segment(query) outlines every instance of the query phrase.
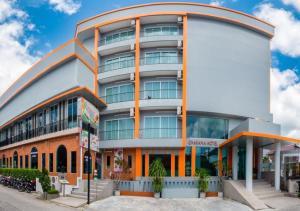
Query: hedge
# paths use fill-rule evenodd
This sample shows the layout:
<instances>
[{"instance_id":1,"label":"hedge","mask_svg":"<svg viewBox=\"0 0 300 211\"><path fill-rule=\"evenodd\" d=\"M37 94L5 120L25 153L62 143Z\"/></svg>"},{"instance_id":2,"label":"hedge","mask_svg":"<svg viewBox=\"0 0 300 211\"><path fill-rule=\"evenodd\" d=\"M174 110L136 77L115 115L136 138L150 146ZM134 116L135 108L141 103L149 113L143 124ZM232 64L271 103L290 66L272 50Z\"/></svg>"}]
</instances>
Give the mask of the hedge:
<instances>
[{"instance_id":1,"label":"hedge","mask_svg":"<svg viewBox=\"0 0 300 211\"><path fill-rule=\"evenodd\" d=\"M9 168L0 168L0 175L6 176L10 176L17 179L21 179L20 178L28 180L34 180L38 177L39 177L41 173L42 172L37 169L27 169Z\"/></svg>"}]
</instances>

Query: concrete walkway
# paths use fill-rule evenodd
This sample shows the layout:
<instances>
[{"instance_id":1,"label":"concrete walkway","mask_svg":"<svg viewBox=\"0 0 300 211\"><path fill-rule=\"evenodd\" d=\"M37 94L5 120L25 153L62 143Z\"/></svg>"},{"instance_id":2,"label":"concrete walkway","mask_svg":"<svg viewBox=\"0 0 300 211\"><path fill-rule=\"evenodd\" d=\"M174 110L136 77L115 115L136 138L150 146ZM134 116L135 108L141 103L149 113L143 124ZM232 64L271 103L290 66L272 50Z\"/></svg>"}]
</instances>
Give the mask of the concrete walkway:
<instances>
[{"instance_id":1,"label":"concrete walkway","mask_svg":"<svg viewBox=\"0 0 300 211\"><path fill-rule=\"evenodd\" d=\"M138 197L122 196L116 197L110 197L106 199L99 201L93 203L85 207L88 211L100 210L111 211L178 211L197 211L251 211L252 209L247 206L234 201L228 200L223 200L218 198L196 199L157 199L146 197Z\"/></svg>"}]
</instances>

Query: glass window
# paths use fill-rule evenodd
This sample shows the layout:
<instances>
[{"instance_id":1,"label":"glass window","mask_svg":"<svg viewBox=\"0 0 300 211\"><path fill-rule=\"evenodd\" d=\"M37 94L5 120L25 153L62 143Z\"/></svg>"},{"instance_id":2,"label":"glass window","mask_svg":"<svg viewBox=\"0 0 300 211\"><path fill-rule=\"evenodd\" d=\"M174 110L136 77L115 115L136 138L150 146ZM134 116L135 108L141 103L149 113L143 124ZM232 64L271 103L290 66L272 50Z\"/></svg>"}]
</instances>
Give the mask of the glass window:
<instances>
[{"instance_id":1,"label":"glass window","mask_svg":"<svg viewBox=\"0 0 300 211\"><path fill-rule=\"evenodd\" d=\"M130 155L129 154L127 160L128 168L132 168L132 156Z\"/></svg>"},{"instance_id":2,"label":"glass window","mask_svg":"<svg viewBox=\"0 0 300 211\"><path fill-rule=\"evenodd\" d=\"M211 177L212 176L217 176L218 162L218 148L202 147L196 147L196 169L204 168L207 169Z\"/></svg>"},{"instance_id":3,"label":"glass window","mask_svg":"<svg viewBox=\"0 0 300 211\"><path fill-rule=\"evenodd\" d=\"M106 103L110 103L109 104L113 103L129 101L133 101L134 97L134 88L133 84L126 84L125 85L115 86L113 87L109 87L105 89L106 95Z\"/></svg>"},{"instance_id":4,"label":"glass window","mask_svg":"<svg viewBox=\"0 0 300 211\"><path fill-rule=\"evenodd\" d=\"M145 64L149 65L154 64L174 64L178 63L178 56L176 51L160 51L158 52L145 52Z\"/></svg>"},{"instance_id":5,"label":"glass window","mask_svg":"<svg viewBox=\"0 0 300 211\"><path fill-rule=\"evenodd\" d=\"M177 26L156 26L154 27L145 27L144 30L144 36L150 36L167 35L178 35L179 30Z\"/></svg>"},{"instance_id":6,"label":"glass window","mask_svg":"<svg viewBox=\"0 0 300 211\"><path fill-rule=\"evenodd\" d=\"M154 82L146 82L145 85L145 94L144 99L176 99L177 97L177 82L175 81L156 81Z\"/></svg>"},{"instance_id":7,"label":"glass window","mask_svg":"<svg viewBox=\"0 0 300 211\"><path fill-rule=\"evenodd\" d=\"M77 171L76 167L77 163L76 151L72 151L71 154L71 173L76 173Z\"/></svg>"},{"instance_id":8,"label":"glass window","mask_svg":"<svg viewBox=\"0 0 300 211\"><path fill-rule=\"evenodd\" d=\"M190 138L208 138L223 139L227 139L228 137L228 120L219 118L200 117L198 116L188 116L187 119L187 137Z\"/></svg>"},{"instance_id":9,"label":"glass window","mask_svg":"<svg viewBox=\"0 0 300 211\"><path fill-rule=\"evenodd\" d=\"M134 65L134 56L132 55L123 55L112 58L106 59L104 62L104 72L120 69L124 68L133 67Z\"/></svg>"},{"instance_id":10,"label":"glass window","mask_svg":"<svg viewBox=\"0 0 300 211\"><path fill-rule=\"evenodd\" d=\"M117 33L110 34L105 36L105 44L109 44L120 41L130 39L134 37L134 31L132 30L128 30L130 31L115 32Z\"/></svg>"},{"instance_id":11,"label":"glass window","mask_svg":"<svg viewBox=\"0 0 300 211\"><path fill-rule=\"evenodd\" d=\"M151 166L152 162L153 162L158 159L159 159L163 162L162 163L166 170L167 174L167 176L171 176L171 155L169 154L150 154L149 157L149 167Z\"/></svg>"},{"instance_id":12,"label":"glass window","mask_svg":"<svg viewBox=\"0 0 300 211\"><path fill-rule=\"evenodd\" d=\"M55 106L51 106L50 111L50 128L51 132L55 132L57 131L58 115L58 105L53 105Z\"/></svg>"},{"instance_id":13,"label":"glass window","mask_svg":"<svg viewBox=\"0 0 300 211\"><path fill-rule=\"evenodd\" d=\"M188 146L187 148L186 146L185 157L185 176L191 176L191 148L193 147Z\"/></svg>"},{"instance_id":14,"label":"glass window","mask_svg":"<svg viewBox=\"0 0 300 211\"><path fill-rule=\"evenodd\" d=\"M106 168L109 169L111 165L111 158L112 157L108 156L106 158Z\"/></svg>"},{"instance_id":15,"label":"glass window","mask_svg":"<svg viewBox=\"0 0 300 211\"><path fill-rule=\"evenodd\" d=\"M67 150L65 146L64 145L60 145L57 150L56 165L57 163L56 168L56 170L57 172L66 173L68 169L67 160Z\"/></svg>"},{"instance_id":16,"label":"glass window","mask_svg":"<svg viewBox=\"0 0 300 211\"><path fill-rule=\"evenodd\" d=\"M42 153L42 169L46 168L46 154L44 153Z\"/></svg>"},{"instance_id":17,"label":"glass window","mask_svg":"<svg viewBox=\"0 0 300 211\"><path fill-rule=\"evenodd\" d=\"M33 147L31 151L31 162L30 160L31 164L31 169L38 169L38 152L37 148Z\"/></svg>"},{"instance_id":18,"label":"glass window","mask_svg":"<svg viewBox=\"0 0 300 211\"><path fill-rule=\"evenodd\" d=\"M23 156L20 156L20 168L23 168Z\"/></svg>"},{"instance_id":19,"label":"glass window","mask_svg":"<svg viewBox=\"0 0 300 211\"><path fill-rule=\"evenodd\" d=\"M177 136L177 117L175 116L163 116L151 117L147 116L145 117L144 134L144 138L176 138Z\"/></svg>"},{"instance_id":20,"label":"glass window","mask_svg":"<svg viewBox=\"0 0 300 211\"><path fill-rule=\"evenodd\" d=\"M50 153L49 156L49 172L53 172L53 153Z\"/></svg>"},{"instance_id":21,"label":"glass window","mask_svg":"<svg viewBox=\"0 0 300 211\"><path fill-rule=\"evenodd\" d=\"M29 156L27 155L25 155L25 168L29 168Z\"/></svg>"},{"instance_id":22,"label":"glass window","mask_svg":"<svg viewBox=\"0 0 300 211\"><path fill-rule=\"evenodd\" d=\"M72 98L74 99L69 99L68 102L68 128L72 128L77 126L77 98Z\"/></svg>"},{"instance_id":23,"label":"glass window","mask_svg":"<svg viewBox=\"0 0 300 211\"><path fill-rule=\"evenodd\" d=\"M129 118L123 118L125 119L107 120L105 122L105 140L109 140L128 139L132 139L133 137L133 119Z\"/></svg>"}]
</instances>

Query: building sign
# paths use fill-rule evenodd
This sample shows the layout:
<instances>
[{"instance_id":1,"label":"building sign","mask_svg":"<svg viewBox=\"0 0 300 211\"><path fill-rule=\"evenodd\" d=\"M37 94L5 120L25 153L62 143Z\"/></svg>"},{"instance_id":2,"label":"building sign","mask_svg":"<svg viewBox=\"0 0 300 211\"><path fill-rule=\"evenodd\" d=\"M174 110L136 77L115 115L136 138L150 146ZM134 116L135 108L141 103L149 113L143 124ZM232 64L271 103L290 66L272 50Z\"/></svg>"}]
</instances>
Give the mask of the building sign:
<instances>
[{"instance_id":1,"label":"building sign","mask_svg":"<svg viewBox=\"0 0 300 211\"><path fill-rule=\"evenodd\" d=\"M123 161L123 149L118 149L114 150L114 172L122 172L123 170L122 166L121 166L117 164L118 162L116 161L120 160L118 161Z\"/></svg>"},{"instance_id":2,"label":"building sign","mask_svg":"<svg viewBox=\"0 0 300 211\"><path fill-rule=\"evenodd\" d=\"M220 147L218 146L226 140L220 139L212 139L198 138L194 138L192 139L188 139L187 141L187 145L190 146L208 147L217 147L215 148Z\"/></svg>"},{"instance_id":3,"label":"building sign","mask_svg":"<svg viewBox=\"0 0 300 211\"><path fill-rule=\"evenodd\" d=\"M96 131L98 131L99 123L99 112L97 108L89 102L83 98L81 98L80 101L80 112L82 120L82 122L89 123L91 124L91 127L93 127L97 129ZM90 136L90 146L91 150L98 151L99 146L99 142L98 133L94 134L91 133ZM82 129L81 132L81 141L80 145L83 147L88 148L88 131Z\"/></svg>"}]
</instances>

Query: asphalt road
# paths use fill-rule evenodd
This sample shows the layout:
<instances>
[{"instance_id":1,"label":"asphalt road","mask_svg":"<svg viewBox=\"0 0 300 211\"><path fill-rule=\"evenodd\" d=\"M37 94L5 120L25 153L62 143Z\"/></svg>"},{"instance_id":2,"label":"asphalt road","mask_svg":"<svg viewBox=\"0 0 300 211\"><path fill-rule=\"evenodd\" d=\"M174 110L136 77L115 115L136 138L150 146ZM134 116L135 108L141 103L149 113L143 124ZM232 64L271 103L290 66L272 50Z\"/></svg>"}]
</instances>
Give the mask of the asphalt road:
<instances>
[{"instance_id":1,"label":"asphalt road","mask_svg":"<svg viewBox=\"0 0 300 211\"><path fill-rule=\"evenodd\" d=\"M50 202L37 199L37 194L35 193L27 194L29 193L20 192L16 190L5 187L1 185L0 186L0 211L54 211L72 211L76 210L78 211L78 209L74 209L67 207L60 206Z\"/></svg>"}]
</instances>

